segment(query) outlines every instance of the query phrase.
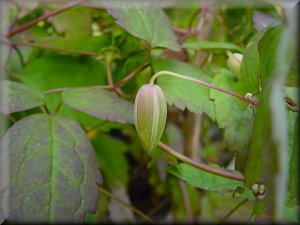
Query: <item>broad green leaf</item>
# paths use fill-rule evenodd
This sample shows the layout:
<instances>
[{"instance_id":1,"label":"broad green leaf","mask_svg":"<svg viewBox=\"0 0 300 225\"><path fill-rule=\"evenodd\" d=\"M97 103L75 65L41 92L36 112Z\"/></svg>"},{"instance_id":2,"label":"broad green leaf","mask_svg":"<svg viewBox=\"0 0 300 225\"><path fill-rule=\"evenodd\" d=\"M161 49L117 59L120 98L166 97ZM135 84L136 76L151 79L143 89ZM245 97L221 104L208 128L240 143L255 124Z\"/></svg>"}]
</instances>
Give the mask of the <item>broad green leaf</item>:
<instances>
[{"instance_id":1,"label":"broad green leaf","mask_svg":"<svg viewBox=\"0 0 300 225\"><path fill-rule=\"evenodd\" d=\"M248 93L255 94L260 93L260 61L258 49L258 43L265 33L270 27L266 27L266 28L256 33L248 44L246 48L243 53L243 58L241 66L241 78L237 84L235 90L240 94L244 96ZM248 104L240 101L238 99L238 103L242 109L246 109L246 108ZM273 54L274 56L274 51Z\"/></svg>"},{"instance_id":2,"label":"broad green leaf","mask_svg":"<svg viewBox=\"0 0 300 225\"><path fill-rule=\"evenodd\" d=\"M81 111L100 119L124 123L133 123L133 105L119 97L114 93L100 88L75 88L65 91L62 95L62 101L67 105L74 109Z\"/></svg>"},{"instance_id":3,"label":"broad green leaf","mask_svg":"<svg viewBox=\"0 0 300 225\"><path fill-rule=\"evenodd\" d=\"M282 30L282 26L275 26L268 29L258 43L258 48L260 64L260 81L261 87L265 87L265 85L267 82L271 74L273 74L275 67L276 59L277 58L273 55L276 54L281 35Z\"/></svg>"},{"instance_id":4,"label":"broad green leaf","mask_svg":"<svg viewBox=\"0 0 300 225\"><path fill-rule=\"evenodd\" d=\"M16 82L6 80L2 80L0 84L0 104L1 102L0 112L7 114L9 113L18 112L33 108L40 106L44 104L44 97L42 93L23 84Z\"/></svg>"},{"instance_id":5,"label":"broad green leaf","mask_svg":"<svg viewBox=\"0 0 300 225\"><path fill-rule=\"evenodd\" d=\"M179 163L179 164L171 166L166 169L166 171L176 176L177 177L186 181L190 184L204 190L215 191L230 190L234 190L239 187L243 187L243 182L241 181L234 180L213 174L196 168L187 164L183 163Z\"/></svg>"},{"instance_id":6,"label":"broad green leaf","mask_svg":"<svg viewBox=\"0 0 300 225\"><path fill-rule=\"evenodd\" d=\"M157 7L153 7L150 1L138 1L130 0L125 2L121 1L114 2L110 1L103 2L104 6L108 9L108 11L113 17L117 19L116 23L133 35L145 40L150 43L152 47L165 47L175 51L179 51L179 46L176 41L176 37L172 30L171 24L168 17L162 9Z\"/></svg>"},{"instance_id":7,"label":"broad green leaf","mask_svg":"<svg viewBox=\"0 0 300 225\"><path fill-rule=\"evenodd\" d=\"M27 85L41 91L44 91L52 89L67 87L79 87L106 84L105 65L103 62L88 58L89 57L82 57L66 56L55 54L45 54L40 57L33 60L28 63L21 73L22 77L22 82ZM73 109L63 104L58 114L72 119L77 121L85 127L89 126L93 126L99 123L99 119L93 117ZM53 93L45 96L45 100L46 104L50 111L54 111L61 98L61 93Z\"/></svg>"},{"instance_id":8,"label":"broad green leaf","mask_svg":"<svg viewBox=\"0 0 300 225\"><path fill-rule=\"evenodd\" d=\"M86 212L93 212L97 209L98 195L97 183L101 184L101 176L98 169L98 164L94 150L86 135L79 125L73 121L64 117L58 116L51 116L43 114L34 114L19 121L10 128L1 143L1 151L7 151L10 172L9 176L10 188L10 209L9 220L16 222L72 222L84 221Z\"/></svg>"},{"instance_id":9,"label":"broad green leaf","mask_svg":"<svg viewBox=\"0 0 300 225\"><path fill-rule=\"evenodd\" d=\"M227 142L230 149L234 151L239 155L243 155L246 151L249 141L250 137L250 133L252 125L253 115L252 109L249 106L245 111L241 111L234 98L234 97L222 92L212 89L210 91L210 97L215 100L215 105L216 119L220 128L224 128L225 131L224 136ZM232 73L226 70L221 70L220 73L215 76L212 84L221 88L232 91L236 82Z\"/></svg>"},{"instance_id":10,"label":"broad green leaf","mask_svg":"<svg viewBox=\"0 0 300 225\"><path fill-rule=\"evenodd\" d=\"M221 51L225 52L227 50L237 51L242 52L242 49L238 46L229 42L223 42L205 41L186 41L185 43L184 41L183 47L192 49L208 51Z\"/></svg>"},{"instance_id":11,"label":"broad green leaf","mask_svg":"<svg viewBox=\"0 0 300 225\"><path fill-rule=\"evenodd\" d=\"M101 171L103 174L105 181L110 188L115 188L119 181L126 186L128 185L128 181L129 179L128 174L128 170L129 166L127 162L125 154L127 150L127 146L121 141L117 139L101 133L98 137L92 140L92 143L95 149L99 163Z\"/></svg>"},{"instance_id":12,"label":"broad green leaf","mask_svg":"<svg viewBox=\"0 0 300 225\"><path fill-rule=\"evenodd\" d=\"M181 79L176 77L172 77L167 75L160 75L157 80L157 84L160 86L164 93L168 104L172 105L173 104L180 109L183 110L186 108L192 112L200 114L204 112L213 120L215 119L214 104L209 97L209 88L194 82ZM155 72L166 70L177 73L200 80L210 83L211 82L211 78L204 74L202 72L200 69L183 62L175 60L161 58L161 59L152 60L152 65Z\"/></svg>"},{"instance_id":13,"label":"broad green leaf","mask_svg":"<svg viewBox=\"0 0 300 225\"><path fill-rule=\"evenodd\" d=\"M251 141L247 155L245 170L245 185L251 185L261 176L265 177L267 192L266 199L267 207L273 219L276 220L283 219L283 206L285 201L286 195L288 178L287 174L288 154L288 141L287 116L286 107L284 103L284 87L291 61L294 56L295 47L293 39L290 38L295 36L295 31L290 27L284 27L278 43L277 51L274 54L275 59L274 68L265 70L272 74L265 74L270 77L262 90L262 98L257 110L252 131Z\"/></svg>"}]
</instances>

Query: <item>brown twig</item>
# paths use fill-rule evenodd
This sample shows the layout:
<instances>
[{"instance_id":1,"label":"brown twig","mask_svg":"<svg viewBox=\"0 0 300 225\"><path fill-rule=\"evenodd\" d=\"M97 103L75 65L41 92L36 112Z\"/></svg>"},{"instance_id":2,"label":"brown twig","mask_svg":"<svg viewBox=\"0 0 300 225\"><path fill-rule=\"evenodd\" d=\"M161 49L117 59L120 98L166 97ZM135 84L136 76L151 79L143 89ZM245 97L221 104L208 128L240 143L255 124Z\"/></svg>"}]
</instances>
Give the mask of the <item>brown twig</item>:
<instances>
[{"instance_id":1,"label":"brown twig","mask_svg":"<svg viewBox=\"0 0 300 225\"><path fill-rule=\"evenodd\" d=\"M11 37L33 26L41 21L58 14L68 9L78 5L84 2L86 0L77 0L79 1L72 2L65 5L58 9L52 11L37 18L31 21L16 28L12 30L10 30L6 36L9 37Z\"/></svg>"}]
</instances>

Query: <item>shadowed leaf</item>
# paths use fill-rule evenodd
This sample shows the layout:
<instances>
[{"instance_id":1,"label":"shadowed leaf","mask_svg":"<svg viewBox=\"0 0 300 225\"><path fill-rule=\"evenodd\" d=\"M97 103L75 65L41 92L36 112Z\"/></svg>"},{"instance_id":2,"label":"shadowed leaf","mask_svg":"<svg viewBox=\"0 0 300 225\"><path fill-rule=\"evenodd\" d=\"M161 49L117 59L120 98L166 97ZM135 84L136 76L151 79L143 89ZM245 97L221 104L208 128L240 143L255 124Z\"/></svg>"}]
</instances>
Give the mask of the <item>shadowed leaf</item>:
<instances>
[{"instance_id":1,"label":"shadowed leaf","mask_svg":"<svg viewBox=\"0 0 300 225\"><path fill-rule=\"evenodd\" d=\"M133 105L130 103L116 96L113 92L105 90L98 88L75 88L67 91L63 93L62 98L63 102L70 107L98 118L100 119L124 123L133 123Z\"/></svg>"},{"instance_id":2,"label":"shadowed leaf","mask_svg":"<svg viewBox=\"0 0 300 225\"><path fill-rule=\"evenodd\" d=\"M44 97L42 93L23 84L16 82L4 80L0 82L0 104L1 102L0 112L2 112L6 114L9 113L18 112L33 108L40 106L44 104Z\"/></svg>"},{"instance_id":3,"label":"shadowed leaf","mask_svg":"<svg viewBox=\"0 0 300 225\"><path fill-rule=\"evenodd\" d=\"M54 117L42 114L35 114L19 121L10 128L1 143L1 151L7 151L10 171L10 211L9 218L11 221L28 222L41 222L84 221L86 212L93 212L97 209L98 195L97 183L101 183L101 176L98 169L98 164L94 150L81 127L76 123L66 118L59 116Z\"/></svg>"}]
</instances>

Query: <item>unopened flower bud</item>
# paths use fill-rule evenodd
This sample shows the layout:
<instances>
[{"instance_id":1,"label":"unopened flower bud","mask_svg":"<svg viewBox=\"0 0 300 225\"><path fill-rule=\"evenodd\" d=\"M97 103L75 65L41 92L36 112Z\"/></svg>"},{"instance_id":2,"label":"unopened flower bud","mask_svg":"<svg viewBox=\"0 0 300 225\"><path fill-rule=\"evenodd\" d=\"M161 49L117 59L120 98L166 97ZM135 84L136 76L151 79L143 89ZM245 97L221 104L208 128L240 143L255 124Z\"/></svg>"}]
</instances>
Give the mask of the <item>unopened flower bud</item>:
<instances>
[{"instance_id":1,"label":"unopened flower bud","mask_svg":"<svg viewBox=\"0 0 300 225\"><path fill-rule=\"evenodd\" d=\"M136 96L134 108L134 119L135 127L137 131L138 135L145 150L149 153L155 148L161 137L163 133L166 122L167 114L167 107L164 95L162 91L159 86L152 84L144 84L139 90Z\"/></svg>"},{"instance_id":2,"label":"unopened flower bud","mask_svg":"<svg viewBox=\"0 0 300 225\"><path fill-rule=\"evenodd\" d=\"M232 53L234 54L230 54L229 58L227 59L227 63L228 67L239 80L241 77L240 73L240 69L243 57L243 55L239 53Z\"/></svg>"}]
</instances>

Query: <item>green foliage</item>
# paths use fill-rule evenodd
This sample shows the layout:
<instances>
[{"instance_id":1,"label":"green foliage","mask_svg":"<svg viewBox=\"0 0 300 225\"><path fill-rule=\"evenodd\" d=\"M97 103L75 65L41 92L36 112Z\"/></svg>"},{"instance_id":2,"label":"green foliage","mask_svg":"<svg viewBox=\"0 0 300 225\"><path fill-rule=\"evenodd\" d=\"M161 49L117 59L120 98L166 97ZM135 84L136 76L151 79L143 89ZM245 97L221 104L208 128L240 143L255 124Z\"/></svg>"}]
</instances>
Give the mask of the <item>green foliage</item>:
<instances>
[{"instance_id":1,"label":"green foliage","mask_svg":"<svg viewBox=\"0 0 300 225\"><path fill-rule=\"evenodd\" d=\"M238 106L233 96L229 96L229 95L213 89L210 89L210 96L215 102L215 107L216 119L220 128L225 128L224 136L228 143L229 148L237 152L239 156L244 155L247 148L249 142L250 132L243 132L246 130L251 131L253 116L253 110L249 106L246 111L241 111ZM236 83L232 73L226 70L222 70L219 74L217 74L212 82L213 85L223 88L227 90L233 90L233 88Z\"/></svg>"},{"instance_id":2,"label":"green foliage","mask_svg":"<svg viewBox=\"0 0 300 225\"><path fill-rule=\"evenodd\" d=\"M93 88L74 88L64 92L62 95L62 101L67 105L75 109L104 120L114 121L124 123L133 123L133 105L130 103L120 98L110 91L104 90L100 88L95 87Z\"/></svg>"},{"instance_id":3,"label":"green foliage","mask_svg":"<svg viewBox=\"0 0 300 225\"><path fill-rule=\"evenodd\" d=\"M1 91L0 96L0 101L2 104L2 106L0 110L2 113L9 113L22 111L40 106L44 104L44 97L42 93L25 85L21 84L17 82L10 81L4 80L6 81L1 81L0 88Z\"/></svg>"},{"instance_id":4,"label":"green foliage","mask_svg":"<svg viewBox=\"0 0 300 225\"><path fill-rule=\"evenodd\" d=\"M100 169L103 174L104 179L108 186L112 188L117 186L117 182L120 182L127 186L128 184L129 176L128 172L129 166L125 156L125 154L127 151L127 146L121 141L115 138L113 138L107 135L98 135L100 136L92 140L92 143L95 149L99 163Z\"/></svg>"},{"instance_id":5,"label":"green foliage","mask_svg":"<svg viewBox=\"0 0 300 225\"><path fill-rule=\"evenodd\" d=\"M12 223L86 222L90 223L125 222L209 222L297 222L296 213L299 202L298 167L299 135L299 108L296 45L296 28L293 11L279 3L241 4L242 8L225 4L217 5L192 3L189 7L180 8L175 2L128 1L101 1L101 6L94 2L80 1L51 4L47 3L9 4L9 30L2 33L8 34L3 41L11 47L3 55L7 62L1 62L8 77L0 83L0 120L7 119L0 134L1 141L0 206L0 223L6 215ZM145 154L140 139L142 131L147 131L153 154ZM158 88L141 100L138 91L144 85L153 85L155 79ZM151 97L157 95L166 97L161 118L158 101L151 102ZM142 113L150 112L147 118L142 115L134 126L134 101ZM166 125L152 130L157 118L166 120Z\"/></svg>"},{"instance_id":6,"label":"green foliage","mask_svg":"<svg viewBox=\"0 0 300 225\"><path fill-rule=\"evenodd\" d=\"M209 98L209 88L195 83L190 81L182 80L174 77L161 75L158 79L157 84L160 86L164 93L168 104L172 105L173 104L180 109L183 110L186 108L191 111L198 114L205 112L210 118L215 119L214 106L213 102ZM176 60L166 59L161 58L161 59L152 60L152 65L155 72L166 70L177 73L185 75L185 76L194 78L210 83L211 78L206 75L198 68L188 64Z\"/></svg>"},{"instance_id":7,"label":"green foliage","mask_svg":"<svg viewBox=\"0 0 300 225\"><path fill-rule=\"evenodd\" d=\"M9 167L10 173L10 215L9 219L13 221L49 221L53 222L72 221L83 221L86 212L94 212L97 207L97 201L98 197L97 184L101 184L101 177L99 171L95 153L92 146L86 136L84 132L76 122L63 117L57 116L53 117L48 115L40 114L35 114L19 121L10 128L1 143L1 148L3 151L5 145L9 146L9 152L7 157L10 161ZM61 200L66 198L66 202Z\"/></svg>"},{"instance_id":8,"label":"green foliage","mask_svg":"<svg viewBox=\"0 0 300 225\"><path fill-rule=\"evenodd\" d=\"M215 191L230 190L234 190L239 187L243 187L243 182L230 179L213 174L202 170L200 170L190 165L182 163L177 164L179 165L169 167L168 166L167 171L176 176L186 181L192 185L205 190Z\"/></svg>"},{"instance_id":9,"label":"green foliage","mask_svg":"<svg viewBox=\"0 0 300 225\"><path fill-rule=\"evenodd\" d=\"M138 1L140 2L130 0L126 2L118 2L117 4L112 2L105 2L104 5L108 8L108 12L115 18L118 20L115 22L125 29L131 34L147 41L151 44L152 47L165 47L177 51L179 50L179 46L176 42L176 38L171 28L171 24L168 18L162 9L158 8L152 8L150 2L142 1ZM160 32L161 26L164 26L164 32Z\"/></svg>"},{"instance_id":10,"label":"green foliage","mask_svg":"<svg viewBox=\"0 0 300 225\"><path fill-rule=\"evenodd\" d=\"M242 49L238 46L234 44L227 42L222 42L204 41L186 41L183 46L186 48L189 48L199 50L204 50L210 52L217 52L229 50L242 52Z\"/></svg>"}]
</instances>

